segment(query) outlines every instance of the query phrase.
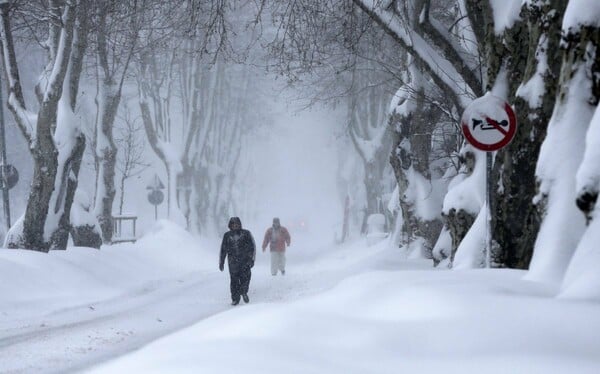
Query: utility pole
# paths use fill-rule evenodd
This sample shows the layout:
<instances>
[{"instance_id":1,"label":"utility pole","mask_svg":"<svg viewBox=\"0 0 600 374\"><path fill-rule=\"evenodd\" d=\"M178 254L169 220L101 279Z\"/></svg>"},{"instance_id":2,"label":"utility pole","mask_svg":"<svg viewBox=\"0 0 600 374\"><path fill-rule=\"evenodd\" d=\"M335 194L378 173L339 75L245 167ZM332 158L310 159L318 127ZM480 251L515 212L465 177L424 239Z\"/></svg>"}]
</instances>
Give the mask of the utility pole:
<instances>
[{"instance_id":1,"label":"utility pole","mask_svg":"<svg viewBox=\"0 0 600 374\"><path fill-rule=\"evenodd\" d=\"M3 110L2 85L0 80L0 145L1 149L0 154L0 167L2 187L3 203L4 218L6 223L7 233L11 226L10 208L9 197L9 190L7 170L7 155L6 148L5 125Z\"/></svg>"}]
</instances>

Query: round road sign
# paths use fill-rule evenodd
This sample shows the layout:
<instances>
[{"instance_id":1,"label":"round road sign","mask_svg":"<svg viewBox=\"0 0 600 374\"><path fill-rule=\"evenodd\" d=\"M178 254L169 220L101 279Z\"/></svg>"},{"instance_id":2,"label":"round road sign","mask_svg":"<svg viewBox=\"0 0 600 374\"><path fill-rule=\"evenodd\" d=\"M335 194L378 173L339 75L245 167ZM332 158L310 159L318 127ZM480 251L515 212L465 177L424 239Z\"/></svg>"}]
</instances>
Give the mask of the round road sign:
<instances>
[{"instance_id":1,"label":"round road sign","mask_svg":"<svg viewBox=\"0 0 600 374\"><path fill-rule=\"evenodd\" d=\"M148 199L151 204L156 206L161 204L162 203L164 199L164 195L162 191L158 190L152 190L148 195Z\"/></svg>"},{"instance_id":2,"label":"round road sign","mask_svg":"<svg viewBox=\"0 0 600 374\"><path fill-rule=\"evenodd\" d=\"M461 119L461 126L463 134L469 143L479 150L488 151L495 151L500 149L507 145L513 139L516 132L517 123L515 114L510 105L501 99L489 93L473 101L465 110Z\"/></svg>"}]
</instances>

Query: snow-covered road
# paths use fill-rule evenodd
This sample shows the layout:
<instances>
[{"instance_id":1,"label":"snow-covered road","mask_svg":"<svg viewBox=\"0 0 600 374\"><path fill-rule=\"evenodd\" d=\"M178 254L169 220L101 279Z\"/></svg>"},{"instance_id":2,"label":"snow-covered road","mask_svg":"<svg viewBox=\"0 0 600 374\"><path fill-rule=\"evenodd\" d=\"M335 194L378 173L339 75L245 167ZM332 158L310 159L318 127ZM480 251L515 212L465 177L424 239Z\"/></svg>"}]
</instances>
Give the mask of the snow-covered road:
<instances>
[{"instance_id":1,"label":"snow-covered road","mask_svg":"<svg viewBox=\"0 0 600 374\"><path fill-rule=\"evenodd\" d=\"M228 308L218 296L223 280L218 278L213 274L192 274L181 279L157 281L119 297L95 303L88 303L24 321L3 321L0 330L0 352L1 372L22 373L45 372L63 372L84 367L133 350L156 338Z\"/></svg>"},{"instance_id":2,"label":"snow-covered road","mask_svg":"<svg viewBox=\"0 0 600 374\"><path fill-rule=\"evenodd\" d=\"M0 373L64 372L83 368L126 353L140 347L157 338L220 312L231 309L228 291L228 274L219 272L191 273L181 278L155 281L121 296L109 300L88 303L25 320L4 320L0 325ZM288 272L288 276L272 278L264 264L255 268L250 292L251 302L278 302L294 299L332 286L341 274L332 273L319 277L313 273Z\"/></svg>"}]
</instances>

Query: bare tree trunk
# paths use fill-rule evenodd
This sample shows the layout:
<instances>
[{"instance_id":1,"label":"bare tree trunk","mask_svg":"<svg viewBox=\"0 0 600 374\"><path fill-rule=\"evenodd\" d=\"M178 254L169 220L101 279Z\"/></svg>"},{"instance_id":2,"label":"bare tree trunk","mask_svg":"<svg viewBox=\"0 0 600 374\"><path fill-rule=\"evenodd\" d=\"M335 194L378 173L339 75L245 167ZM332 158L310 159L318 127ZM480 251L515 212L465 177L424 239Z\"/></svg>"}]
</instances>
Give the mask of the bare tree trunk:
<instances>
[{"instance_id":1,"label":"bare tree trunk","mask_svg":"<svg viewBox=\"0 0 600 374\"><path fill-rule=\"evenodd\" d=\"M363 173L363 182L366 194L364 203L361 230L361 234L367 234L367 221L370 214L383 213L382 202L384 190L384 180L383 175L386 165L386 161L391 145L390 129L387 122L387 108L391 96L387 91L387 87L380 85L372 87L372 81L378 78L376 74L377 72L371 61L355 61L352 73L351 91L348 106L348 130L350 139L354 148L358 154L362 163Z\"/></svg>"},{"instance_id":2,"label":"bare tree trunk","mask_svg":"<svg viewBox=\"0 0 600 374\"><path fill-rule=\"evenodd\" d=\"M99 131L102 141L99 145L97 152L100 158L99 175L99 182L103 185L98 188L98 192L95 211L100 224L104 243L111 243L113 234L112 206L116 192L114 180L117 151L112 132L114 121L120 98L120 94L114 94L113 87L108 84L104 84L103 107Z\"/></svg>"},{"instance_id":3,"label":"bare tree trunk","mask_svg":"<svg viewBox=\"0 0 600 374\"><path fill-rule=\"evenodd\" d=\"M115 51L113 46L109 45L111 30L108 29L107 18L118 11L118 8L110 9L105 5L100 4L98 10L97 51L98 60L103 76L100 88L101 101L99 127L96 131L97 137L96 154L99 159L99 174L97 192L95 203L95 212L101 227L103 243L111 243L114 229L112 213L113 202L116 194L115 183L115 168L117 161L117 149L113 135L114 123L121 98L124 81L138 38L137 9L136 5L126 11L132 12L127 19L130 24L131 34L124 49ZM116 57L112 55L113 61L108 61L112 54L118 53L123 54L117 59L118 63L113 63Z\"/></svg>"},{"instance_id":4,"label":"bare tree trunk","mask_svg":"<svg viewBox=\"0 0 600 374\"><path fill-rule=\"evenodd\" d=\"M123 213L124 198L125 188L125 182L126 178L124 174L121 176L120 183L120 190L119 209L119 214L122 215Z\"/></svg>"}]
</instances>

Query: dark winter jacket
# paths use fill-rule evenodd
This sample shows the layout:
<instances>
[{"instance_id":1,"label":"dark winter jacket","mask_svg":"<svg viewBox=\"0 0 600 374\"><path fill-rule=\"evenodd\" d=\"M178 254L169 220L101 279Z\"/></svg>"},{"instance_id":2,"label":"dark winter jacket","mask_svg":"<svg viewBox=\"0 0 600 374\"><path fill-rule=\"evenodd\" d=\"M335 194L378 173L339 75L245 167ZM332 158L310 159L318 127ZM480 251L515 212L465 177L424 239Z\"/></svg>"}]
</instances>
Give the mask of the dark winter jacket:
<instances>
[{"instance_id":1,"label":"dark winter jacket","mask_svg":"<svg viewBox=\"0 0 600 374\"><path fill-rule=\"evenodd\" d=\"M230 273L234 273L243 269L252 268L254 265L256 252L255 243L251 233L247 230L241 228L241 223L237 217L235 217L231 220L237 219L236 223L239 223L239 229L234 229L229 231L224 234L221 246L220 255L220 266L222 269L226 256L228 259L228 265ZM232 226L232 222L230 219L230 229Z\"/></svg>"}]
</instances>

